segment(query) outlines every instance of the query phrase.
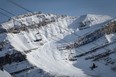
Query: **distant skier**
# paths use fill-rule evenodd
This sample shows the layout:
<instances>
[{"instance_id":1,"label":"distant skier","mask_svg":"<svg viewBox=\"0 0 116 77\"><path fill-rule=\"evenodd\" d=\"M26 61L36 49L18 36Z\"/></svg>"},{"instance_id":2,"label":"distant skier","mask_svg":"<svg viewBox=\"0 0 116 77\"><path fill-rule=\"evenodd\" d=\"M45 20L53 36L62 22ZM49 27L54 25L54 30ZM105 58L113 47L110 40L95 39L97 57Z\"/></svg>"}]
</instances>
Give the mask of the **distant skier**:
<instances>
[{"instance_id":1,"label":"distant skier","mask_svg":"<svg viewBox=\"0 0 116 77\"><path fill-rule=\"evenodd\" d=\"M91 70L92 70L98 67L94 64L96 63L93 63L91 67L90 66Z\"/></svg>"}]
</instances>

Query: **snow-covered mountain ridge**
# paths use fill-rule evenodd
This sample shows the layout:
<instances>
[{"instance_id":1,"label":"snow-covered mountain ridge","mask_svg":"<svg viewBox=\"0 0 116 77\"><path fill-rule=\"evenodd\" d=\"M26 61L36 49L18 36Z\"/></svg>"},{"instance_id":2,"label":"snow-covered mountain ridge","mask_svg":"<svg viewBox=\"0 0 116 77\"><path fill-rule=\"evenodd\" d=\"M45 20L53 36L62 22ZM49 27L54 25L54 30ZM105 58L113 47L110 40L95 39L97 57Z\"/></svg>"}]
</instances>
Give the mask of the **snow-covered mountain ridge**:
<instances>
[{"instance_id":1,"label":"snow-covered mountain ridge","mask_svg":"<svg viewBox=\"0 0 116 77\"><path fill-rule=\"evenodd\" d=\"M37 13L31 13L14 17L13 17L6 22L1 24L0 29L0 44L1 42L0 49L0 62L4 69L8 72L13 76L20 77L73 77L97 77L115 77L116 73L116 65L115 61L116 59L115 54L116 46L115 48L116 36L116 20L109 16L97 15L89 14L78 17L75 17L63 15L46 14L39 12ZM94 63L98 66L93 71L89 68L93 62Z\"/></svg>"}]
</instances>

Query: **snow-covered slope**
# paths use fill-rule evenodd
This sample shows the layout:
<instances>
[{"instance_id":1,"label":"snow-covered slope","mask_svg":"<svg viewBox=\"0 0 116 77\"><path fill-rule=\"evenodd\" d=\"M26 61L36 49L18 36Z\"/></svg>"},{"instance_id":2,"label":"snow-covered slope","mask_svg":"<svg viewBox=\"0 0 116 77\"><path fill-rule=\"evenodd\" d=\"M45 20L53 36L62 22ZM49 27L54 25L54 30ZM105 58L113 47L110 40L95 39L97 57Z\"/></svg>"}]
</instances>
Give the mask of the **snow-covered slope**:
<instances>
[{"instance_id":1,"label":"snow-covered slope","mask_svg":"<svg viewBox=\"0 0 116 77\"><path fill-rule=\"evenodd\" d=\"M80 30L79 29L81 30L87 28L91 27L89 26L94 26L98 24L104 23L104 22L109 20L113 18L109 17L111 16L101 15L87 14L88 15L83 15L76 19L76 21L71 24L73 25L69 26L76 30Z\"/></svg>"},{"instance_id":2,"label":"snow-covered slope","mask_svg":"<svg viewBox=\"0 0 116 77\"><path fill-rule=\"evenodd\" d=\"M5 63L0 63L3 65L4 69L8 71L11 75L19 77L52 77L59 76L63 77L67 76L74 77L92 77L96 76L103 77L115 77L116 74L115 69L116 65L114 61L114 64L110 65L110 63L105 64L107 58L112 58L109 60L115 60L115 53L116 27L115 19L113 19L109 16L95 15L90 14L81 16L79 17L75 17L63 15L58 15L39 13L30 13L28 14L22 15L15 17L14 17L8 21L2 24L0 30L1 30L0 35L1 46L0 47L1 50L0 55L0 60L5 59ZM90 69L92 63L95 63L98 67L93 70ZM9 59L7 58L12 57Z\"/></svg>"},{"instance_id":3,"label":"snow-covered slope","mask_svg":"<svg viewBox=\"0 0 116 77\"><path fill-rule=\"evenodd\" d=\"M0 69L0 76L3 77L12 77L9 73L4 70L5 71L1 71Z\"/></svg>"}]
</instances>

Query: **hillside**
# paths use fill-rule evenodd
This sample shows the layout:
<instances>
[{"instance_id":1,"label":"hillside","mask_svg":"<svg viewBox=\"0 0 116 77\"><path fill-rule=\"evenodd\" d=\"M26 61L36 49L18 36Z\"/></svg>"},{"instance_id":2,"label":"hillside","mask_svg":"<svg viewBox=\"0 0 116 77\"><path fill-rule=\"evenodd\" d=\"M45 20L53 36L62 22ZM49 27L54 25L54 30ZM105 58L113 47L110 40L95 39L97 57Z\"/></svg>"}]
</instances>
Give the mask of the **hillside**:
<instances>
[{"instance_id":1,"label":"hillside","mask_svg":"<svg viewBox=\"0 0 116 77\"><path fill-rule=\"evenodd\" d=\"M46 14L39 12L35 13L30 13L13 17L6 22L1 24L0 29L0 64L4 69L5 70L13 76L20 77L72 77L115 77L116 75L116 44L116 20L109 16L103 15L97 15L89 14L77 17L62 15ZM90 68L94 62L94 64L98 67L92 69Z\"/></svg>"}]
</instances>

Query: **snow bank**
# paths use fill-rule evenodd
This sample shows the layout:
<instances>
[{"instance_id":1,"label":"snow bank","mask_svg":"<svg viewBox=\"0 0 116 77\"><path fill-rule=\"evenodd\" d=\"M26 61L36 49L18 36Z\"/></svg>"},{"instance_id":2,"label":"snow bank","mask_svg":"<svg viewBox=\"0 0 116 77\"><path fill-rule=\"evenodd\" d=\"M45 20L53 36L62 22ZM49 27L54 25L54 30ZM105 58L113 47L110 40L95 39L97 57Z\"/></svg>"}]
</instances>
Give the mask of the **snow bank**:
<instances>
[{"instance_id":1,"label":"snow bank","mask_svg":"<svg viewBox=\"0 0 116 77\"><path fill-rule=\"evenodd\" d=\"M0 77L12 77L9 73L4 70L2 72L0 69Z\"/></svg>"}]
</instances>

